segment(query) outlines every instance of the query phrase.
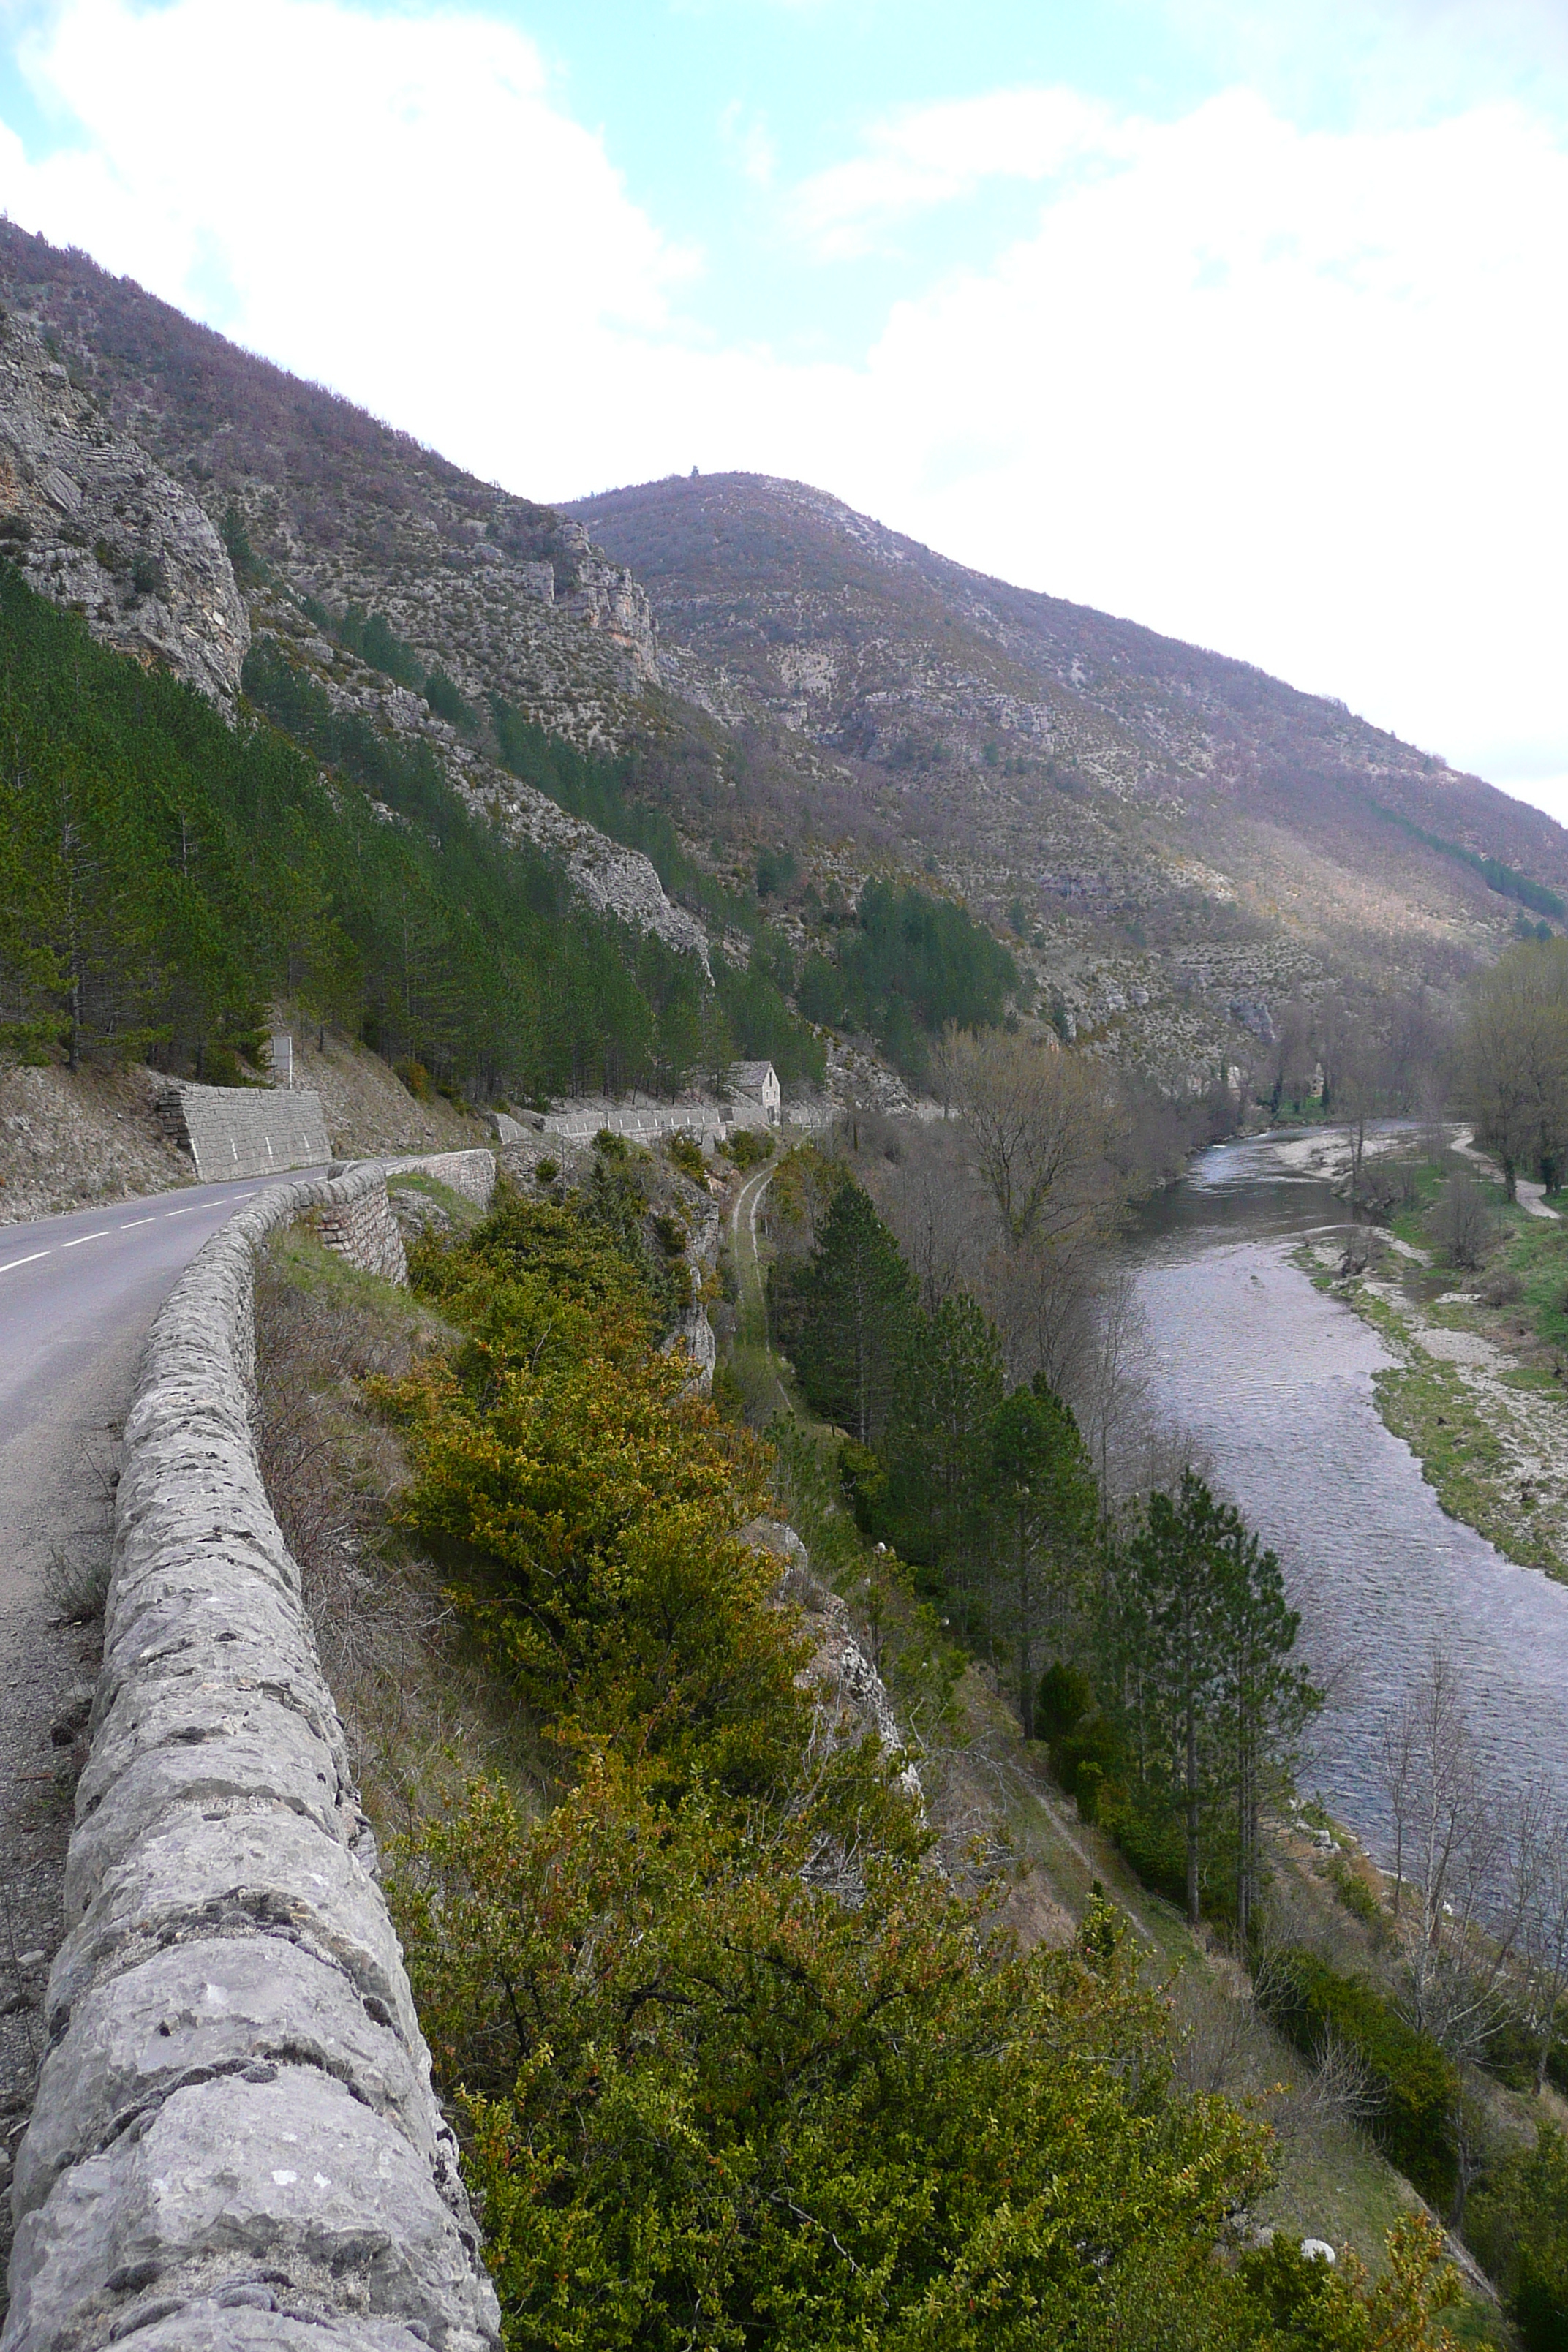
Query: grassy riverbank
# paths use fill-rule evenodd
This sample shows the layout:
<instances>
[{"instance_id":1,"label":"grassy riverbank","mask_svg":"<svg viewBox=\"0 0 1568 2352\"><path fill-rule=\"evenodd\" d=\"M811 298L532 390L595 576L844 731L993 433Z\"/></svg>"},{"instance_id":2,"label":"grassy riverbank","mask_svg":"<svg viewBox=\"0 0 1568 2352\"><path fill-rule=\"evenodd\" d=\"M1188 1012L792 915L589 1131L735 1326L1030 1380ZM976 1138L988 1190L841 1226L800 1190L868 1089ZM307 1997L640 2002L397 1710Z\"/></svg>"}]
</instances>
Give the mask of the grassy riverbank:
<instances>
[{"instance_id":1,"label":"grassy riverbank","mask_svg":"<svg viewBox=\"0 0 1568 2352\"><path fill-rule=\"evenodd\" d=\"M1398 1360L1373 1376L1378 1408L1386 1426L1410 1446L1445 1512L1482 1534L1510 1559L1568 1582L1568 1541L1562 1530L1568 1484L1568 1223L1507 1202L1501 1185L1479 1178L1489 1233L1479 1266L1460 1267L1444 1256L1433 1234L1434 1204L1456 1160L1450 1156L1415 1171L1415 1195L1391 1219L1392 1244L1377 1247L1365 1274L1343 1276L1340 1244L1304 1244L1297 1259L1319 1286L1333 1293L1374 1327Z\"/></svg>"}]
</instances>

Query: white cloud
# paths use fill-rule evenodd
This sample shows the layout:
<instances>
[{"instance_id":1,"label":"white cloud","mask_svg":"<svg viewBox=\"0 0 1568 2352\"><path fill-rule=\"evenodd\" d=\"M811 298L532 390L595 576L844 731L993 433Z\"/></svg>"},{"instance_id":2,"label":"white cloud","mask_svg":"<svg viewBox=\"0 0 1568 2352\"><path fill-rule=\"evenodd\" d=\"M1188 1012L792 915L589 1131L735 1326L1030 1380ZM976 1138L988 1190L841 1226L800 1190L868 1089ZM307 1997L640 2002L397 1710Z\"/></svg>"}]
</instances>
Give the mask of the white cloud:
<instances>
[{"instance_id":1,"label":"white cloud","mask_svg":"<svg viewBox=\"0 0 1568 2352\"><path fill-rule=\"evenodd\" d=\"M1100 164L1126 153L1126 142L1107 109L1068 89L1026 89L999 92L908 111L871 129L865 153L815 174L795 191L789 205L789 226L825 258L848 257L870 250L884 232L939 205L968 196L992 178L1047 181L1085 164Z\"/></svg>"},{"instance_id":2,"label":"white cloud","mask_svg":"<svg viewBox=\"0 0 1568 2352\"><path fill-rule=\"evenodd\" d=\"M1501 779L1568 773L1568 722L1560 685L1567 631L1568 463L1560 412L1568 361L1568 155L1549 122L1510 102L1402 131L1301 131L1242 90L1164 124L1114 114L1068 91L1014 92L904 115L778 205L811 247L868 248L1004 175L1028 190L1035 223L1002 254L936 273L921 291L870 318L859 362L802 366L693 331L679 306L695 265L631 201L600 141L566 117L527 40L475 15L373 16L326 0L180 0L153 15L124 0L65 0L30 62L39 96L80 127L78 146L37 164L0 135L0 200L26 225L74 242L290 366L332 383L482 472L545 498L701 466L801 475L973 564L1255 660Z\"/></svg>"},{"instance_id":3,"label":"white cloud","mask_svg":"<svg viewBox=\"0 0 1568 2352\"><path fill-rule=\"evenodd\" d=\"M756 187L768 187L776 178L779 160L777 145L764 121L748 112L740 100L731 101L721 112L719 126L721 144L739 173Z\"/></svg>"},{"instance_id":4,"label":"white cloud","mask_svg":"<svg viewBox=\"0 0 1568 2352\"><path fill-rule=\"evenodd\" d=\"M68 0L23 58L41 103L77 130L76 142L31 165L9 134L0 147L0 199L16 218L74 243L247 342L437 438L462 419L464 442L500 463L509 416L531 448L513 451L514 467L554 469L539 436L554 404L572 401L572 355L586 340L663 328L670 289L690 268L629 200L600 142L553 105L536 48L515 32L472 14L372 16L323 0L184 0L151 13L117 0Z\"/></svg>"}]
</instances>

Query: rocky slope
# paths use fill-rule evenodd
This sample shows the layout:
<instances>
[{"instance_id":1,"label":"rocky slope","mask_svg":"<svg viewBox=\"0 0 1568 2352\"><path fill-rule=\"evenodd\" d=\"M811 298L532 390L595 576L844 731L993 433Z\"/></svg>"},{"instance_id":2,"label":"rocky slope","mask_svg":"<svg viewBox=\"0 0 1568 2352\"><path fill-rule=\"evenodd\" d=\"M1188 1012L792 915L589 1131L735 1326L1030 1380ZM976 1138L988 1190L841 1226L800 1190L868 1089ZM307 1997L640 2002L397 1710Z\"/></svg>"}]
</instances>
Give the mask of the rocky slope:
<instances>
[{"instance_id":1,"label":"rocky slope","mask_svg":"<svg viewBox=\"0 0 1568 2352\"><path fill-rule=\"evenodd\" d=\"M174 482L134 441L113 428L34 332L14 317L0 317L0 548L37 590L84 612L94 635L144 660L156 660L206 693L224 699L235 695L249 638L248 621L227 555L212 523L190 491Z\"/></svg>"},{"instance_id":2,"label":"rocky slope","mask_svg":"<svg viewBox=\"0 0 1568 2352\"><path fill-rule=\"evenodd\" d=\"M1568 835L1545 818L1316 697L1131 624L970 572L813 489L757 476L671 478L552 510L484 484L335 397L241 352L124 281L0 222L0 299L54 339L52 397L94 400L94 426L142 451L237 550L249 629L321 685L335 707L433 743L473 802L558 851L588 899L687 952L707 952L695 912L671 904L646 857L613 844L505 772L488 715L490 695L577 747L625 754L634 792L671 816L687 855L732 886L752 882L761 855L775 854L769 912L799 945L829 941L868 873L889 873L962 898L1007 939L1058 1027L1178 1083L1267 1058L1289 999L1344 988L1352 1004L1389 992L1448 999L1517 926L1568 901ZM384 616L420 670L442 669L475 716L458 727L350 649L326 619L353 605ZM109 572L90 583L100 626L151 627ZM53 593L75 596L68 563Z\"/></svg>"},{"instance_id":3,"label":"rocky slope","mask_svg":"<svg viewBox=\"0 0 1568 2352\"><path fill-rule=\"evenodd\" d=\"M226 700L237 691L247 646L274 640L336 707L404 737L428 739L468 798L560 858L587 904L707 962L702 926L668 899L650 860L599 833L504 771L414 695L321 634L303 600L340 612L353 604L380 613L426 668L439 666L474 705L499 690L524 715L588 748L621 740L628 711L657 677L654 631L645 592L593 548L582 524L484 486L333 397L250 358L134 288L0 221L0 299L13 307L0 328L0 548L44 594L85 611L94 633ZM219 527L242 552L240 582Z\"/></svg>"},{"instance_id":4,"label":"rocky slope","mask_svg":"<svg viewBox=\"0 0 1568 2352\"><path fill-rule=\"evenodd\" d=\"M795 843L803 823L868 850L937 877L1008 931L1073 1025L1141 1038L1166 1066L1268 1039L1281 999L1339 977L1378 975L1443 990L1508 936L1521 910L1455 852L1501 862L1556 893L1568 892L1568 835L1549 819L1351 715L1251 668L1100 614L971 572L810 488L756 475L663 480L579 502L571 510L647 584L659 626L663 674L731 729L769 727L800 747L797 791L773 810L774 838Z\"/></svg>"}]
</instances>

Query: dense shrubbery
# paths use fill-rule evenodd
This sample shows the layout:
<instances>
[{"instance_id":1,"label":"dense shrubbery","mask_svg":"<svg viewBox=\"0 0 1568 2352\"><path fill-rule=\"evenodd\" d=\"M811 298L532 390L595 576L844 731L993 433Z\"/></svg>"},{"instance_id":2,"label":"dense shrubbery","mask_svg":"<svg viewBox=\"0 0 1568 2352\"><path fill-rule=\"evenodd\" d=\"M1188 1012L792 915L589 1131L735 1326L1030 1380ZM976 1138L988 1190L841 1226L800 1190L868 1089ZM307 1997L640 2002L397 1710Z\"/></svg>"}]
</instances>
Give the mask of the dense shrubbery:
<instances>
[{"instance_id":1,"label":"dense shrubbery","mask_svg":"<svg viewBox=\"0 0 1568 2352\"><path fill-rule=\"evenodd\" d=\"M458 1597L579 1776L566 1796L532 1822L501 1789L480 1786L401 1853L393 1894L438 2077L458 2113L510 2347L560 2352L673 2352L689 2346L793 2352L998 2352L1024 2346L1270 2347L1270 2352L1387 2352L1432 2346L1435 2246L1418 2229L1395 2246L1394 2284L1368 2292L1354 2276L1215 2261L1226 2215L1266 2178L1266 2134L1221 2101L1176 2092L1163 2001L1142 1987L1115 1913L1093 1901L1073 1951L1020 1954L983 1898L961 1898L928 1864L929 1834L874 1739L827 1751L801 1688L797 1626L769 1589L777 1564L734 1538L758 1501L755 1452L677 1387L685 1369L653 1353L664 1309L632 1161L562 1202L507 1202L468 1238L417 1255L418 1284L469 1337L453 1364L390 1391L410 1421L416 1470L406 1514L449 1564Z\"/></svg>"},{"instance_id":2,"label":"dense shrubbery","mask_svg":"<svg viewBox=\"0 0 1568 2352\"><path fill-rule=\"evenodd\" d=\"M1568 2344L1568 2145L1560 2131L1542 2126L1534 2150L1511 2154L1474 2197L1467 2219L1467 2235L1502 2294L1526 2352L1563 2352Z\"/></svg>"},{"instance_id":3,"label":"dense shrubbery","mask_svg":"<svg viewBox=\"0 0 1568 2352\"><path fill-rule=\"evenodd\" d=\"M1446 2211L1456 2184L1452 2118L1458 2098L1458 2082L1453 2064L1432 2037L1417 2032L1372 1984L1336 1971L1313 1953L1297 1949L1272 1958L1261 1988L1269 2016L1303 2053L1316 2059L1327 2040L1342 2042L1364 2062L1376 2089L1378 2103L1372 2127L1382 2147L1425 2196Z\"/></svg>"}]
</instances>

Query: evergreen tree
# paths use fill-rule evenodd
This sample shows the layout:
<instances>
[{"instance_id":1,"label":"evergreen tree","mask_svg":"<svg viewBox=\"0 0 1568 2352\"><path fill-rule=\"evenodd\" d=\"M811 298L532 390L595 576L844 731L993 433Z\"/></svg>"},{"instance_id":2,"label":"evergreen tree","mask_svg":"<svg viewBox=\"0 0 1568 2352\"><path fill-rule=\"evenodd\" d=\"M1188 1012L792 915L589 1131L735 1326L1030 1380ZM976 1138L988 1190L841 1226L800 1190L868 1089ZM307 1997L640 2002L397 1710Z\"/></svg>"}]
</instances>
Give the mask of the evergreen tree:
<instances>
[{"instance_id":1,"label":"evergreen tree","mask_svg":"<svg viewBox=\"0 0 1568 2352\"><path fill-rule=\"evenodd\" d=\"M988 1428L997 1617L1015 1654L1020 1717L1026 1738L1034 1738L1038 1657L1044 1636L1054 1635L1058 1649L1065 1640L1068 1621L1094 1540L1099 1495L1089 1458L1070 1409L1038 1373L1030 1386L1017 1389L993 1411Z\"/></svg>"},{"instance_id":2,"label":"evergreen tree","mask_svg":"<svg viewBox=\"0 0 1568 2352\"><path fill-rule=\"evenodd\" d=\"M1232 1840L1237 1924L1249 1929L1258 1895L1258 1815L1265 1787L1286 1770L1294 1742L1322 1697L1290 1659L1300 1620L1286 1605L1278 1558L1261 1546L1232 1507L1217 1502L1197 1475L1188 1468L1175 1495L1155 1493L1116 1566L1106 1612L1108 1683L1117 1691L1132 1766L1150 1795L1174 1804L1182 1823L1186 1907L1191 1923L1199 1921L1205 1869Z\"/></svg>"},{"instance_id":3,"label":"evergreen tree","mask_svg":"<svg viewBox=\"0 0 1568 2352\"><path fill-rule=\"evenodd\" d=\"M785 1320L795 1328L790 1349L805 1394L816 1411L867 1446L879 1441L889 1418L900 1361L913 1329L916 1311L913 1282L891 1235L863 1190L850 1179L840 1185L820 1231L811 1258L792 1282Z\"/></svg>"},{"instance_id":4,"label":"evergreen tree","mask_svg":"<svg viewBox=\"0 0 1568 2352\"><path fill-rule=\"evenodd\" d=\"M974 1301L961 1292L941 1303L929 1318L915 1316L899 1369L888 1436L887 1520L889 1532L905 1556L940 1571L950 1593L967 1606L988 1600L983 1569L988 1548L990 1494L989 1423L1004 1394L1005 1378L997 1333Z\"/></svg>"}]
</instances>

